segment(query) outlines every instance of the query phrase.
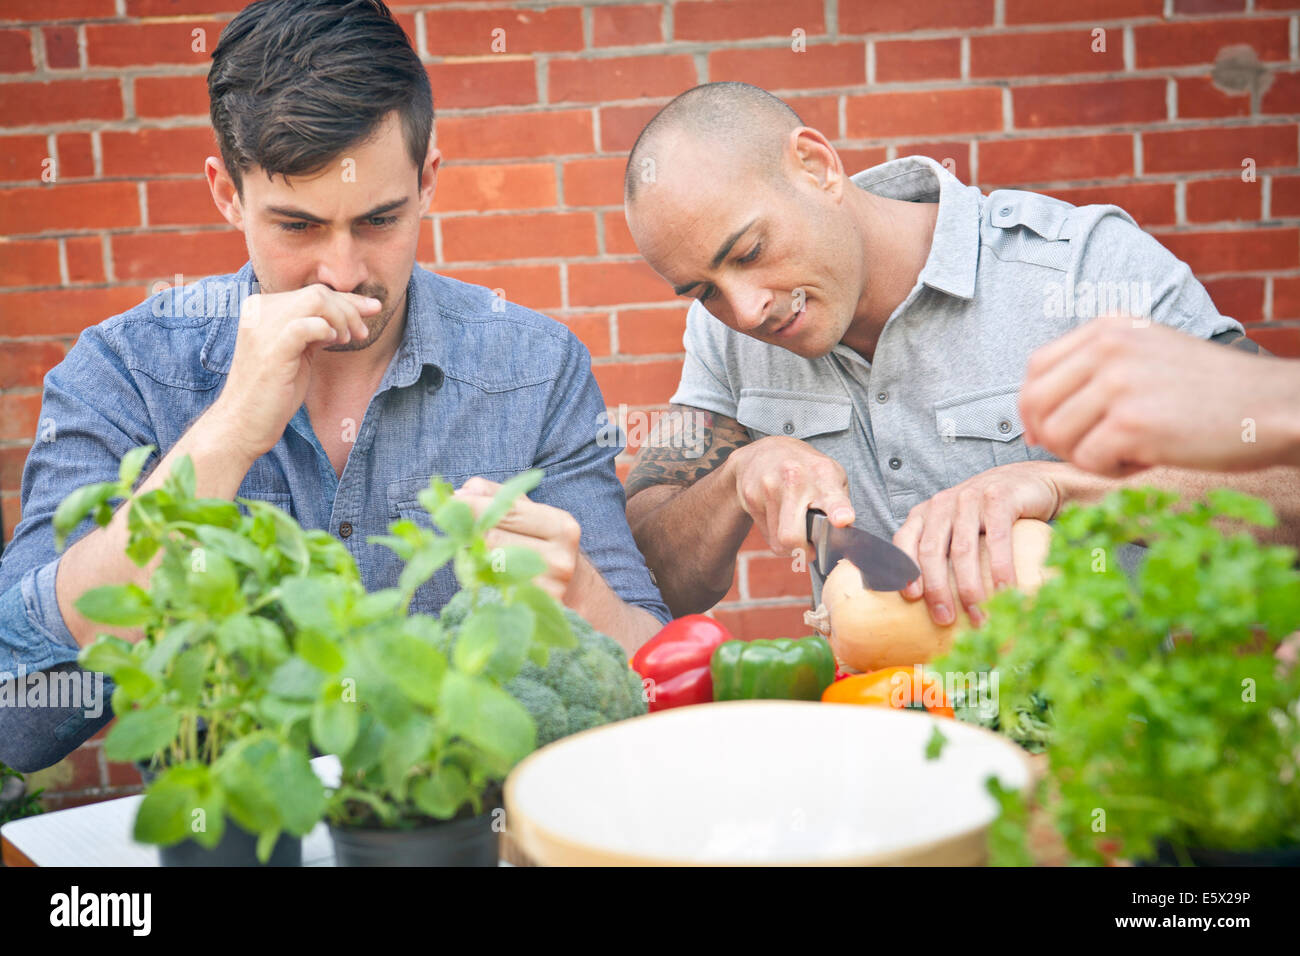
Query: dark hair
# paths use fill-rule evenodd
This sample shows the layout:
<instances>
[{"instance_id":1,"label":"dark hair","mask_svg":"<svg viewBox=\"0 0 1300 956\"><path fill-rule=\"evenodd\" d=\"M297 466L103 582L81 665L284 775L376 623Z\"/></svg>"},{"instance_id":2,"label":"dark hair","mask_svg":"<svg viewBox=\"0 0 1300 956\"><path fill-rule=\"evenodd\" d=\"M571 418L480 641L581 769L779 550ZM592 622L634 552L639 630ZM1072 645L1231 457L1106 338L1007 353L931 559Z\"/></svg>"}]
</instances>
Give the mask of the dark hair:
<instances>
[{"instance_id":1,"label":"dark hair","mask_svg":"<svg viewBox=\"0 0 1300 956\"><path fill-rule=\"evenodd\" d=\"M242 174L257 165L270 177L317 173L348 147L365 141L391 111L399 111L407 150L417 169L422 171L433 123L433 99L428 75L402 29L382 0L259 0L245 8L227 25L214 52L208 79L211 118L222 157L237 188L242 194Z\"/></svg>"}]
</instances>

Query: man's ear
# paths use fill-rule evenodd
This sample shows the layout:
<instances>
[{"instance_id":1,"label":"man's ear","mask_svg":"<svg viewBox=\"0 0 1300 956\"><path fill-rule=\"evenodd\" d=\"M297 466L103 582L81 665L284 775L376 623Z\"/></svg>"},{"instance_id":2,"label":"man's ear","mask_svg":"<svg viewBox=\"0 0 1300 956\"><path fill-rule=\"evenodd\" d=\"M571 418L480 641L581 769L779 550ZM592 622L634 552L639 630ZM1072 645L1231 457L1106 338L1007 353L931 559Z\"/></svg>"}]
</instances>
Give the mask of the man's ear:
<instances>
[{"instance_id":1,"label":"man's ear","mask_svg":"<svg viewBox=\"0 0 1300 956\"><path fill-rule=\"evenodd\" d=\"M792 163L797 178L803 177L818 190L826 192L837 198L843 192L844 168L836 150L821 132L809 127L800 127L790 132L787 142L787 159Z\"/></svg>"},{"instance_id":2,"label":"man's ear","mask_svg":"<svg viewBox=\"0 0 1300 956\"><path fill-rule=\"evenodd\" d=\"M435 190L437 173L441 160L441 154L434 144L434 139L431 135L424 164L421 170L419 203L420 201L420 216L426 215L430 210Z\"/></svg>"},{"instance_id":3,"label":"man's ear","mask_svg":"<svg viewBox=\"0 0 1300 956\"><path fill-rule=\"evenodd\" d=\"M208 156L205 162L205 173L214 203L225 219L233 226L243 232L244 218L241 197L222 159L216 156Z\"/></svg>"}]
</instances>

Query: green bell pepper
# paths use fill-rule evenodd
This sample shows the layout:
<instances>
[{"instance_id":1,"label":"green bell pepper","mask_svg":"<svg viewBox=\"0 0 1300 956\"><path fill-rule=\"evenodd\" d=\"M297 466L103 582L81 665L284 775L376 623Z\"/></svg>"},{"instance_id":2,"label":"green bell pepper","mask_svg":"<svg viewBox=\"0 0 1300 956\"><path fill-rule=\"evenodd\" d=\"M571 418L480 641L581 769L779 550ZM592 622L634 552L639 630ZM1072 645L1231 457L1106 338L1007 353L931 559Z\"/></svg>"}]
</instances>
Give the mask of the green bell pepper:
<instances>
[{"instance_id":1,"label":"green bell pepper","mask_svg":"<svg viewBox=\"0 0 1300 956\"><path fill-rule=\"evenodd\" d=\"M796 639L784 638L746 641L734 640L720 644L712 654L710 665L714 701L748 699L784 699L819 700L825 688L834 682L836 667L834 655L828 642L819 635Z\"/></svg>"}]
</instances>

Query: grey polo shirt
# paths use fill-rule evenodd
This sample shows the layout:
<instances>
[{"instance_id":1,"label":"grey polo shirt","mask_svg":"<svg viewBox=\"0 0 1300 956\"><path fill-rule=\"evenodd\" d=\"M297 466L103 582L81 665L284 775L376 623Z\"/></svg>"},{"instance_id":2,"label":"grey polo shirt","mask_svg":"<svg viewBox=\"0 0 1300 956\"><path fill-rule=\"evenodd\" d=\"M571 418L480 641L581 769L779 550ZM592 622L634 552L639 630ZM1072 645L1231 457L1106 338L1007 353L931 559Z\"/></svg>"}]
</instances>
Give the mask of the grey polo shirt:
<instances>
[{"instance_id":1,"label":"grey polo shirt","mask_svg":"<svg viewBox=\"0 0 1300 956\"><path fill-rule=\"evenodd\" d=\"M690 306L684 340L686 356L680 384L670 401L736 418L754 438L782 434L801 439L839 462L847 472L857 526L890 537L913 507L941 491L992 467L1030 459L1054 460L1046 451L1025 444L1017 397L1030 352L1099 314L1114 310L1145 316L1203 338L1242 327L1219 312L1188 266L1140 229L1130 216L1114 205L1075 206L1047 196L1019 190L998 190L985 197L977 187L966 186L931 159L915 155L876 166L851 177L856 186L891 199L940 203L932 245L915 287L887 319L871 362L841 343L824 357L811 360L729 329L697 302Z\"/></svg>"}]
</instances>

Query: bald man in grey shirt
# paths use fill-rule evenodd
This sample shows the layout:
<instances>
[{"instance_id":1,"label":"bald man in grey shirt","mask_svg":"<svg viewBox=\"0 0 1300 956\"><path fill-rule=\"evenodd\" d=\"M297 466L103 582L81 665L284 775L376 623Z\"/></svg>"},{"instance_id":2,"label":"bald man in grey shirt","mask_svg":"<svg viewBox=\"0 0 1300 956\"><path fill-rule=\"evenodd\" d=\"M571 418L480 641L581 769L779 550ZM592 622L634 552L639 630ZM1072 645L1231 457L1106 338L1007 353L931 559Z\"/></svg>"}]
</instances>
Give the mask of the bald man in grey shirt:
<instances>
[{"instance_id":1,"label":"bald man in grey shirt","mask_svg":"<svg viewBox=\"0 0 1300 956\"><path fill-rule=\"evenodd\" d=\"M682 380L670 402L683 414L668 419L639 455L627 482L628 522L674 614L707 610L730 588L739 544L754 525L778 554L805 547L805 509L819 507L838 525L851 524L890 537L917 560L923 575L903 594L926 599L936 622L951 623L958 599L976 618L983 594L977 547L982 533L989 543L995 586L1014 583L1009 526L1020 516L1051 520L1066 501L1094 501L1120 483L1087 474L1026 443L1017 400L1030 352L1097 315L1112 311L1253 349L1238 321L1221 315L1192 272L1115 205L1076 206L1036 193L1001 189L985 197L927 157L909 156L848 176L832 145L771 95L743 84L711 84L681 95L653 120L630 155L626 193L629 226L643 256L680 293L695 298L688 312ZM1219 484L1275 492L1286 481L1280 513L1294 528L1294 475L1209 476L1171 471L1145 474L1142 480L1196 493ZM948 590L949 561L959 593Z\"/></svg>"}]
</instances>

